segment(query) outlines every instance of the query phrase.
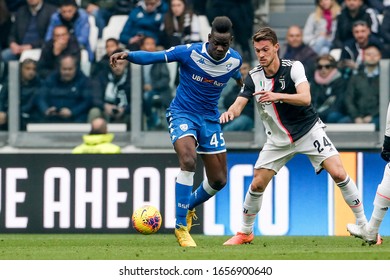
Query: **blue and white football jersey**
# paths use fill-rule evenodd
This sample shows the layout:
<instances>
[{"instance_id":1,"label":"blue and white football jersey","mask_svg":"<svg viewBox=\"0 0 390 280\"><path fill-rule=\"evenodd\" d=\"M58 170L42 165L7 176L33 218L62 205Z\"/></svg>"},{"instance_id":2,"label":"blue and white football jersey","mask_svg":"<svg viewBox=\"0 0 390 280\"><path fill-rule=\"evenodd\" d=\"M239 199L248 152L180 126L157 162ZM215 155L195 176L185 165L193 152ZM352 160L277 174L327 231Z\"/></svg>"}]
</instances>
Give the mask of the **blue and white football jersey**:
<instances>
[{"instance_id":1,"label":"blue and white football jersey","mask_svg":"<svg viewBox=\"0 0 390 280\"><path fill-rule=\"evenodd\" d=\"M167 62L172 62L176 61L180 63L180 83L177 89L175 97L170 105L170 109L173 113L177 110L190 112L202 115L214 119L219 118L218 103L221 93L230 78L241 78L240 69L242 63L242 59L238 52L230 48L224 59L217 61L212 58L207 52L208 43L196 43L194 44L182 45L171 48L165 51L165 54Z\"/></svg>"}]
</instances>

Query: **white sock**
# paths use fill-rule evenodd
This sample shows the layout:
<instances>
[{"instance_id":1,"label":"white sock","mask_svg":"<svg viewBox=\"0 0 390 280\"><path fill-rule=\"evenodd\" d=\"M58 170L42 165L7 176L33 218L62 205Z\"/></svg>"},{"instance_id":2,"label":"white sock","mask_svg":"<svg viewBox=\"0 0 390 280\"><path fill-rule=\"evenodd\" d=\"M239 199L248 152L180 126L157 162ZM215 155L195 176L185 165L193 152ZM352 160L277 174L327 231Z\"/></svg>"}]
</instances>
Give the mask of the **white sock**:
<instances>
[{"instance_id":1,"label":"white sock","mask_svg":"<svg viewBox=\"0 0 390 280\"><path fill-rule=\"evenodd\" d=\"M368 227L369 229L375 231L373 232L378 232L380 226L385 215L386 215L387 211L390 206L390 174L389 165L386 165L382 181L378 186L376 194L374 201L374 208Z\"/></svg>"},{"instance_id":2,"label":"white sock","mask_svg":"<svg viewBox=\"0 0 390 280\"><path fill-rule=\"evenodd\" d=\"M218 191L212 188L209 183L207 179L203 181L203 188L206 192L208 194L211 196L214 196Z\"/></svg>"},{"instance_id":3,"label":"white sock","mask_svg":"<svg viewBox=\"0 0 390 280\"><path fill-rule=\"evenodd\" d=\"M354 181L348 176L347 177L344 181L337 183L337 184L341 191L344 199L353 212L355 216L357 223L358 224L362 224L367 223L367 219L364 213L364 207L360 197L359 194L357 187Z\"/></svg>"},{"instance_id":4,"label":"white sock","mask_svg":"<svg viewBox=\"0 0 390 280\"><path fill-rule=\"evenodd\" d=\"M253 231L253 227L255 219L257 215L261 208L263 195L263 192L253 192L249 186L249 190L246 194L245 199L243 206L243 220L241 230L244 233L249 234Z\"/></svg>"},{"instance_id":5,"label":"white sock","mask_svg":"<svg viewBox=\"0 0 390 280\"><path fill-rule=\"evenodd\" d=\"M177 183L179 183L183 185L189 186L193 186L193 179L195 172L186 171L180 170L179 174L177 176L177 180L176 178Z\"/></svg>"}]
</instances>

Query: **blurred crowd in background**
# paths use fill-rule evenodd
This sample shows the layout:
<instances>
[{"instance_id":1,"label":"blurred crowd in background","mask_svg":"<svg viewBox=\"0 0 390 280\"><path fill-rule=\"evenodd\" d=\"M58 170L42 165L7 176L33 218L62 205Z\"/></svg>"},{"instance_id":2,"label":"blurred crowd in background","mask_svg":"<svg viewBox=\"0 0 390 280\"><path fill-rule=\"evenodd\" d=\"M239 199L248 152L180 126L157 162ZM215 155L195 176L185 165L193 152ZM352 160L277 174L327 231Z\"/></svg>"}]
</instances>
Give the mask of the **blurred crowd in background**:
<instances>
[{"instance_id":1,"label":"blurred crowd in background","mask_svg":"<svg viewBox=\"0 0 390 280\"><path fill-rule=\"evenodd\" d=\"M128 62L122 60L114 70L109 65L110 54L125 50L155 51L167 49L176 45L197 42L207 42L207 35L214 16L226 15L232 20L234 31L234 48L240 52L244 61L241 71L244 78L257 63L253 54L251 39L254 29L254 15L257 1L245 0L211 0L207 1L183 0L95 0L91 1L59 0L0 0L0 130L8 130L8 101L11 94L9 82L9 61L19 61L20 129L25 131L27 123L86 123L98 118L103 118L109 123L126 123L129 127L131 115L131 69ZM372 123L379 128L379 63L381 59L390 57L390 0L314 0L315 8L308 16L304 26L294 25L288 28L280 48L280 58L299 60L304 64L311 87L312 101L324 123ZM163 112L174 97L179 78L178 65L156 64L142 66L142 105L144 130L166 130L166 125ZM224 127L225 131L253 131L255 113L252 105L242 115ZM221 99L220 109L224 112L232 103L241 88L228 84Z\"/></svg>"}]
</instances>

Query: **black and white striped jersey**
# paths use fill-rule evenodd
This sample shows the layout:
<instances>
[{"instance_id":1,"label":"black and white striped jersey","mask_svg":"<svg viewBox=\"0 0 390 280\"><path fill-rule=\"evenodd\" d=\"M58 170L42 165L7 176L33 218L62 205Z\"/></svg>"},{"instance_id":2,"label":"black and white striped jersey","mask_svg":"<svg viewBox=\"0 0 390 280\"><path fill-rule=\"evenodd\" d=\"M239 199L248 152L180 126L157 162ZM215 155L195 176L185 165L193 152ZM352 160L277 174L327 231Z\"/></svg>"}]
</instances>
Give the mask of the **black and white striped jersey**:
<instances>
[{"instance_id":1,"label":"black and white striped jersey","mask_svg":"<svg viewBox=\"0 0 390 280\"><path fill-rule=\"evenodd\" d=\"M280 102L270 102L260 103L256 102L259 114L264 124L268 141L278 146L282 146L290 144L296 141L305 135L315 124L319 119L318 115L313 106L298 106ZM260 91L270 91L279 93L296 94L296 86L301 83L307 81L304 68L301 62L283 59L281 59L280 67L277 73L271 77L266 77L262 67L259 65L250 71L245 81L244 89L238 95L249 99L253 97L252 93Z\"/></svg>"}]
</instances>

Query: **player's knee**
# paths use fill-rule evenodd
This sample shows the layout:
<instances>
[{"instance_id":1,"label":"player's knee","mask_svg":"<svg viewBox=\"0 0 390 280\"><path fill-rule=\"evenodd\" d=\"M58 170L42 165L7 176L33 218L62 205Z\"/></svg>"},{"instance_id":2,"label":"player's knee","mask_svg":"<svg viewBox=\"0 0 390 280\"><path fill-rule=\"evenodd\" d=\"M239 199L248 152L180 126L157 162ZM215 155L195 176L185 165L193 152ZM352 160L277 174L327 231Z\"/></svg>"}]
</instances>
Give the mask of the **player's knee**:
<instances>
[{"instance_id":1,"label":"player's knee","mask_svg":"<svg viewBox=\"0 0 390 280\"><path fill-rule=\"evenodd\" d=\"M264 192L271 179L272 179L275 174L275 172L271 170L259 169L260 170L255 170L253 179L251 183L251 190L254 192Z\"/></svg>"},{"instance_id":2,"label":"player's knee","mask_svg":"<svg viewBox=\"0 0 390 280\"><path fill-rule=\"evenodd\" d=\"M252 191L255 192L264 192L266 187L266 185L265 185L260 182L252 182L251 186L250 186Z\"/></svg>"},{"instance_id":3,"label":"player's knee","mask_svg":"<svg viewBox=\"0 0 390 280\"><path fill-rule=\"evenodd\" d=\"M337 169L331 172L333 173L330 174L333 180L337 183L342 182L346 179L348 175L346 173L343 169Z\"/></svg>"},{"instance_id":4,"label":"player's knee","mask_svg":"<svg viewBox=\"0 0 390 280\"><path fill-rule=\"evenodd\" d=\"M183 155L182 157L181 155L180 161L181 169L183 170L194 171L196 168L196 157L190 156L192 155Z\"/></svg>"},{"instance_id":5,"label":"player's knee","mask_svg":"<svg viewBox=\"0 0 390 280\"><path fill-rule=\"evenodd\" d=\"M222 179L217 180L213 182L211 187L216 190L219 191L225 187L226 183L226 178L224 179L220 178Z\"/></svg>"}]
</instances>

